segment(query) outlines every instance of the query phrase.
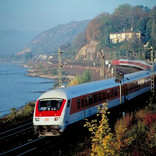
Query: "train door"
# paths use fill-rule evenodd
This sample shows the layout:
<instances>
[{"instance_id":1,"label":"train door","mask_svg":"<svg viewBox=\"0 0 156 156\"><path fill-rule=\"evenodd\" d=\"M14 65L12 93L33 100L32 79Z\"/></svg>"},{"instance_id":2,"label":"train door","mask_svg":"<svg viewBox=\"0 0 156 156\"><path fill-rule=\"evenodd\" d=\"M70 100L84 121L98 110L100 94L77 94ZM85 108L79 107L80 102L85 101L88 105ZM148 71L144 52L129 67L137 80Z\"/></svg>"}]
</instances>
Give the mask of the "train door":
<instances>
[{"instance_id":1,"label":"train door","mask_svg":"<svg viewBox=\"0 0 156 156\"><path fill-rule=\"evenodd\" d=\"M71 120L70 122L70 110L71 104L71 100L68 100L67 103L67 105L65 117L65 122L67 125L70 124Z\"/></svg>"},{"instance_id":2,"label":"train door","mask_svg":"<svg viewBox=\"0 0 156 156\"><path fill-rule=\"evenodd\" d=\"M83 98L84 100L84 105L83 109L84 107L83 112L83 118L85 118L89 117L91 112L90 111L89 107L90 103L91 95L88 95Z\"/></svg>"}]
</instances>

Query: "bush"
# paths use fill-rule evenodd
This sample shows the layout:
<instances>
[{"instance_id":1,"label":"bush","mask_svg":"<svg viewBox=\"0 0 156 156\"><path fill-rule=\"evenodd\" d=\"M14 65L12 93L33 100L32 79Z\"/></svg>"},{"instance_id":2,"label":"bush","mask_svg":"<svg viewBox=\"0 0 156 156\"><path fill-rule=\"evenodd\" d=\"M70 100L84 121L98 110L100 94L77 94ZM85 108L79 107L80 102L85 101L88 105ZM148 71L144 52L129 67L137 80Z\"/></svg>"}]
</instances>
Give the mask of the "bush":
<instances>
[{"instance_id":1,"label":"bush","mask_svg":"<svg viewBox=\"0 0 156 156\"><path fill-rule=\"evenodd\" d=\"M145 117L145 121L146 125L150 125L155 122L156 122L156 114L147 114Z\"/></svg>"},{"instance_id":2,"label":"bush","mask_svg":"<svg viewBox=\"0 0 156 156\"><path fill-rule=\"evenodd\" d=\"M115 131L113 134L111 131L108 124L108 120L106 114L107 109L105 108L101 113L100 111L101 119L101 120L98 124L97 120L93 120L90 122L86 122L88 123L84 126L87 126L92 135L91 140L92 144L91 155L96 155L100 156L103 155L120 156L124 155L139 156L143 156L148 155L146 156L156 155L156 114L148 114L143 110L141 110L132 115L128 114L123 118L117 120L116 124L115 125Z\"/></svg>"},{"instance_id":3,"label":"bush","mask_svg":"<svg viewBox=\"0 0 156 156\"><path fill-rule=\"evenodd\" d=\"M68 83L68 86L71 86L84 83L92 81L91 80L91 72L87 70L88 71L86 71L83 73L79 75L78 75Z\"/></svg>"},{"instance_id":4,"label":"bush","mask_svg":"<svg viewBox=\"0 0 156 156\"><path fill-rule=\"evenodd\" d=\"M142 109L140 110L137 112L136 112L135 116L135 120L138 121L143 121L145 118L146 114L145 110Z\"/></svg>"},{"instance_id":5,"label":"bush","mask_svg":"<svg viewBox=\"0 0 156 156\"><path fill-rule=\"evenodd\" d=\"M118 144L118 148L117 150L119 155L130 155L135 156L150 155L154 155L156 147L156 114L145 114L145 111L141 110L142 111L137 112L134 117L130 117L128 114L126 118L120 119L116 122L115 129L116 140ZM135 119L135 121L133 120L131 119Z\"/></svg>"},{"instance_id":6,"label":"bush","mask_svg":"<svg viewBox=\"0 0 156 156\"><path fill-rule=\"evenodd\" d=\"M97 155L95 156L108 156L115 155L115 151L113 147L114 145L114 140L112 132L111 134L111 129L109 127L107 115L108 114L110 113L106 111L109 109L106 107L106 103L105 105L104 103L102 108L100 108L100 113L96 115L101 117L101 121L93 120L90 122L87 121L85 125L85 127L88 127L88 129L91 133L92 134L91 141L92 143L91 156Z\"/></svg>"},{"instance_id":7,"label":"bush","mask_svg":"<svg viewBox=\"0 0 156 156\"><path fill-rule=\"evenodd\" d=\"M30 119L32 119L33 115L34 107L35 103L31 102L27 104L21 109L19 110L14 109L16 108L11 108L11 113L8 115L0 119L0 123L1 125L0 130L7 128L13 125L13 124L15 125L22 122L26 121Z\"/></svg>"}]
</instances>

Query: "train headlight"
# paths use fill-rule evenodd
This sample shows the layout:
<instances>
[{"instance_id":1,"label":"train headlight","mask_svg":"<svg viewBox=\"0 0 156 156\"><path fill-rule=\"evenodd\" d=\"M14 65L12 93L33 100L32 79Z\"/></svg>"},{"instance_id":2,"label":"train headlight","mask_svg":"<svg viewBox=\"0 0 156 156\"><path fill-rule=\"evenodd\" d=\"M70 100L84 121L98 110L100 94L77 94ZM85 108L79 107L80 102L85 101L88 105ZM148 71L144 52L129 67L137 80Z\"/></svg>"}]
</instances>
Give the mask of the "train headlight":
<instances>
[{"instance_id":1,"label":"train headlight","mask_svg":"<svg viewBox=\"0 0 156 156\"><path fill-rule=\"evenodd\" d=\"M55 116L54 121L58 121L60 118L61 117L56 117Z\"/></svg>"},{"instance_id":2,"label":"train headlight","mask_svg":"<svg viewBox=\"0 0 156 156\"><path fill-rule=\"evenodd\" d=\"M39 118L35 118L35 121L39 121L41 119Z\"/></svg>"}]
</instances>

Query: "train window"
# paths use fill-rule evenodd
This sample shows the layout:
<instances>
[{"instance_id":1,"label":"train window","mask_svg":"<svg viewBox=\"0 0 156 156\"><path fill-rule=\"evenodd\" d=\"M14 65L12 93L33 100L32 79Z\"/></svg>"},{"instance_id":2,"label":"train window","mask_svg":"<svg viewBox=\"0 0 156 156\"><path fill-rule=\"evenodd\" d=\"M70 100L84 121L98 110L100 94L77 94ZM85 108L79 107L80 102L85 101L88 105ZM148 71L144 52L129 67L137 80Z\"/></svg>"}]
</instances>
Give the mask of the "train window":
<instances>
[{"instance_id":1,"label":"train window","mask_svg":"<svg viewBox=\"0 0 156 156\"><path fill-rule=\"evenodd\" d=\"M110 90L107 90L107 98L108 100L111 96Z\"/></svg>"},{"instance_id":2,"label":"train window","mask_svg":"<svg viewBox=\"0 0 156 156\"><path fill-rule=\"evenodd\" d=\"M89 105L92 105L93 103L92 99L92 95L89 95L88 97L89 101Z\"/></svg>"},{"instance_id":3,"label":"train window","mask_svg":"<svg viewBox=\"0 0 156 156\"><path fill-rule=\"evenodd\" d=\"M100 102L102 100L101 93L98 93L98 101Z\"/></svg>"},{"instance_id":4,"label":"train window","mask_svg":"<svg viewBox=\"0 0 156 156\"><path fill-rule=\"evenodd\" d=\"M118 93L117 92L117 88L114 88L113 93L114 93L114 97L116 97Z\"/></svg>"},{"instance_id":5,"label":"train window","mask_svg":"<svg viewBox=\"0 0 156 156\"><path fill-rule=\"evenodd\" d=\"M103 94L103 99L105 102L106 98L106 93L105 92L101 93Z\"/></svg>"},{"instance_id":6,"label":"train window","mask_svg":"<svg viewBox=\"0 0 156 156\"><path fill-rule=\"evenodd\" d=\"M39 111L48 111L55 110L53 111L59 110L62 104L63 100L64 99L51 99L49 100L40 100L39 103Z\"/></svg>"},{"instance_id":7,"label":"train window","mask_svg":"<svg viewBox=\"0 0 156 156\"><path fill-rule=\"evenodd\" d=\"M77 99L77 108L80 109L81 107L80 103L80 99Z\"/></svg>"},{"instance_id":8,"label":"train window","mask_svg":"<svg viewBox=\"0 0 156 156\"><path fill-rule=\"evenodd\" d=\"M97 103L97 94L93 94L93 98L94 104Z\"/></svg>"},{"instance_id":9,"label":"train window","mask_svg":"<svg viewBox=\"0 0 156 156\"><path fill-rule=\"evenodd\" d=\"M126 93L130 92L129 91L127 86L126 89Z\"/></svg>"},{"instance_id":10,"label":"train window","mask_svg":"<svg viewBox=\"0 0 156 156\"><path fill-rule=\"evenodd\" d=\"M68 100L67 108L68 107L70 107L70 100Z\"/></svg>"},{"instance_id":11,"label":"train window","mask_svg":"<svg viewBox=\"0 0 156 156\"><path fill-rule=\"evenodd\" d=\"M129 89L129 92L133 91L132 90L131 84L128 85Z\"/></svg>"},{"instance_id":12,"label":"train window","mask_svg":"<svg viewBox=\"0 0 156 156\"><path fill-rule=\"evenodd\" d=\"M84 98L82 98L81 101L81 106L84 107Z\"/></svg>"},{"instance_id":13,"label":"train window","mask_svg":"<svg viewBox=\"0 0 156 156\"><path fill-rule=\"evenodd\" d=\"M88 106L88 98L86 97L84 101L85 101L85 106Z\"/></svg>"}]
</instances>

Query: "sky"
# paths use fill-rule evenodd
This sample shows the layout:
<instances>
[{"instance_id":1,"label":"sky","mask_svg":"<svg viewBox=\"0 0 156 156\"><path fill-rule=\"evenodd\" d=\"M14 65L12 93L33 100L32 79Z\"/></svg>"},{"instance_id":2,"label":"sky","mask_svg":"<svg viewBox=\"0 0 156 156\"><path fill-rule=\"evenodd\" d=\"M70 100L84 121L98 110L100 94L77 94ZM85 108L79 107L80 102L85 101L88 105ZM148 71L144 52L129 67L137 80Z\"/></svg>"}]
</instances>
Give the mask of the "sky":
<instances>
[{"instance_id":1,"label":"sky","mask_svg":"<svg viewBox=\"0 0 156 156\"><path fill-rule=\"evenodd\" d=\"M0 0L0 30L9 30L9 29L25 31L44 31L49 29L59 24L63 24L68 23L71 21L78 21L91 19L104 12L110 13L114 13L115 8L122 4L129 4L134 6L137 5L142 5L151 8L156 5L156 0Z\"/></svg>"}]
</instances>

